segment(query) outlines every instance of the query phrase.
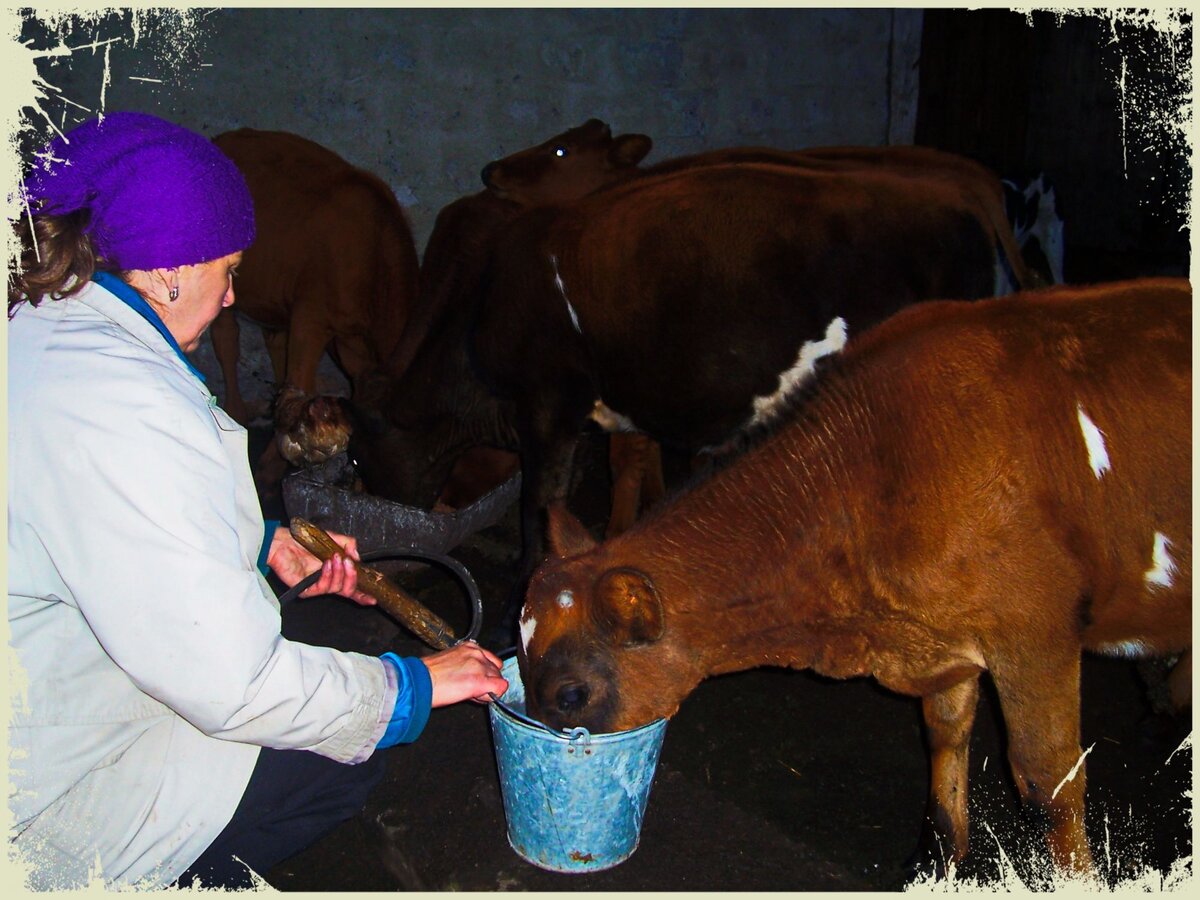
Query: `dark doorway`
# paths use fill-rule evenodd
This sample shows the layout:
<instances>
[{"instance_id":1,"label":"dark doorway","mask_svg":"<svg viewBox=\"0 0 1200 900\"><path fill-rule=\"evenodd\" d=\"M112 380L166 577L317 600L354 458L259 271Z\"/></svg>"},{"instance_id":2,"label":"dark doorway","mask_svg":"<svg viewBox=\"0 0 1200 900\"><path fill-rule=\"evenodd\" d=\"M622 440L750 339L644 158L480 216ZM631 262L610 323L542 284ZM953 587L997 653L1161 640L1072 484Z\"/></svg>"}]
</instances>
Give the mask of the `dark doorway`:
<instances>
[{"instance_id":1,"label":"dark doorway","mask_svg":"<svg viewBox=\"0 0 1200 900\"><path fill-rule=\"evenodd\" d=\"M1174 30L1141 26L1135 19L1036 12L1030 15L994 10L926 10L924 16L916 142L976 158L1003 176L1022 180L1044 172L1055 187L1058 211L1065 223L1067 281L1078 282L1150 274L1187 274L1190 236L1184 225L1191 175L1186 138L1168 119L1184 103L1191 49L1191 17L1181 15Z\"/></svg>"}]
</instances>

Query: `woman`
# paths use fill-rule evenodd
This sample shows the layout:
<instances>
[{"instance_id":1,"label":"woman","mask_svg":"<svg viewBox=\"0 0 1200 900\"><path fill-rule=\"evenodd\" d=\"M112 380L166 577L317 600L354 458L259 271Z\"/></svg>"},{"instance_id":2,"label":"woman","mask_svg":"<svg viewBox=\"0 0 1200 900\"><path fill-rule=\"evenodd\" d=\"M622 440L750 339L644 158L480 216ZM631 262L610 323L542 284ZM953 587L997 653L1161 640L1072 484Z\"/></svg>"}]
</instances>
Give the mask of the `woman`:
<instances>
[{"instance_id":1,"label":"woman","mask_svg":"<svg viewBox=\"0 0 1200 900\"><path fill-rule=\"evenodd\" d=\"M237 167L204 137L148 115L112 112L53 141L27 180L31 217L23 222L25 253L9 287L9 619L17 682L10 727L13 840L30 866L30 886L41 889L79 886L99 876L108 884L249 886L248 866L261 874L358 810L384 770L378 749L416 739L433 707L505 691L497 657L470 643L425 658L371 657L283 640L278 604L259 567L265 564L290 586L320 568L320 578L305 594L339 593L365 604L374 602L356 589L354 539L335 536L346 553L322 564L279 528L264 541L264 525L248 467L245 431L224 414L187 358L221 308L233 304L235 267L255 235L251 198Z\"/></svg>"}]
</instances>

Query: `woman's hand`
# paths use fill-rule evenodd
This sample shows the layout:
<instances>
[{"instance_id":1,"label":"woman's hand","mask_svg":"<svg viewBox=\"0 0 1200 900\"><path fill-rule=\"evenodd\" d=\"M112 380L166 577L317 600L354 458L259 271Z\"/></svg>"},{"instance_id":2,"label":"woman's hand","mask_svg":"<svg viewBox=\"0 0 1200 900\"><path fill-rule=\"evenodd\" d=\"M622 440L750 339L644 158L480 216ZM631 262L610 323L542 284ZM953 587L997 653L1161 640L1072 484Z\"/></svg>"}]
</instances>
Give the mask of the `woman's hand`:
<instances>
[{"instance_id":1,"label":"woman's hand","mask_svg":"<svg viewBox=\"0 0 1200 900\"><path fill-rule=\"evenodd\" d=\"M335 555L323 563L294 539L287 527L279 526L273 536L266 563L285 585L290 588L317 570L321 570L321 577L299 596L308 597L329 594L338 594L354 600L361 605L376 605L375 599L357 589L357 571L352 561L359 559L355 538L332 532L326 532L346 552Z\"/></svg>"},{"instance_id":2,"label":"woman's hand","mask_svg":"<svg viewBox=\"0 0 1200 900\"><path fill-rule=\"evenodd\" d=\"M432 707L437 708L469 699L479 703L489 702L489 693L500 695L508 688L508 682L500 674L501 662L495 655L472 641L466 641L450 649L425 657L421 660L429 670L432 683Z\"/></svg>"}]
</instances>

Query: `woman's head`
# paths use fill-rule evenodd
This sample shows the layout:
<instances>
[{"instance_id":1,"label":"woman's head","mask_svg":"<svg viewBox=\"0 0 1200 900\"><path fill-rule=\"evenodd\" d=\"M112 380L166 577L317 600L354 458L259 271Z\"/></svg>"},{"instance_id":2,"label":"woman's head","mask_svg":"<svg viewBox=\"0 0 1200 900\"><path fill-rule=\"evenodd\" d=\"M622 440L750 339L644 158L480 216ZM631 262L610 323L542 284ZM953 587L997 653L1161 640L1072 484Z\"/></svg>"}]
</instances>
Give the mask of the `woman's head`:
<instances>
[{"instance_id":1,"label":"woman's head","mask_svg":"<svg viewBox=\"0 0 1200 900\"><path fill-rule=\"evenodd\" d=\"M229 257L247 248L255 237L253 205L245 180L232 161L204 136L147 114L114 112L89 121L56 138L37 159L25 185L34 223L29 244L54 231L64 236L55 251L72 254L73 260L40 260L35 268L44 269L48 263L72 277L87 279L96 266L123 273L152 272L201 265ZM45 293L61 293L66 284L59 283L56 291L23 292L34 303ZM38 260L43 255L38 247L21 262ZM46 287L44 280L26 279L26 286ZM90 254L97 260L91 267L78 259Z\"/></svg>"},{"instance_id":2,"label":"woman's head","mask_svg":"<svg viewBox=\"0 0 1200 900\"><path fill-rule=\"evenodd\" d=\"M53 141L27 181L28 198L38 213L63 214L85 209L91 214L88 230L96 252L117 270L147 270L207 262L244 249L255 239L253 205L245 180L232 161L209 140L195 132L147 114L115 112L86 122Z\"/></svg>"}]
</instances>

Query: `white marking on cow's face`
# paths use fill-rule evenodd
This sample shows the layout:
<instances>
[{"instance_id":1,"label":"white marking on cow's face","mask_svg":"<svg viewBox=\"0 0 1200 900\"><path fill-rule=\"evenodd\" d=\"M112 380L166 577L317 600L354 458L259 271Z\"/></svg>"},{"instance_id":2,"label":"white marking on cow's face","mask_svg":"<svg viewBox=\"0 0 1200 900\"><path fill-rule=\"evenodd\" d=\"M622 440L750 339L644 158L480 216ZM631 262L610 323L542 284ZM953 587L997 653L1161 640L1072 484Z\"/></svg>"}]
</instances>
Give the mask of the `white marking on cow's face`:
<instances>
[{"instance_id":1,"label":"white marking on cow's face","mask_svg":"<svg viewBox=\"0 0 1200 900\"><path fill-rule=\"evenodd\" d=\"M1082 405L1077 405L1077 411L1079 423L1088 453L1089 463L1097 479L1102 478L1105 472L1111 469L1111 464L1108 456L1103 434L1083 410Z\"/></svg>"},{"instance_id":2,"label":"white marking on cow's face","mask_svg":"<svg viewBox=\"0 0 1200 900\"><path fill-rule=\"evenodd\" d=\"M1170 542L1161 532L1155 532L1152 558L1153 566L1145 573L1144 580L1148 586L1169 587L1173 584L1173 577L1176 571L1175 565L1169 554Z\"/></svg>"},{"instance_id":3,"label":"white marking on cow's face","mask_svg":"<svg viewBox=\"0 0 1200 900\"><path fill-rule=\"evenodd\" d=\"M1130 640L1113 644L1102 645L1097 648L1101 653L1132 659L1139 658L1149 655L1149 647L1141 641L1135 640Z\"/></svg>"},{"instance_id":4,"label":"white marking on cow's face","mask_svg":"<svg viewBox=\"0 0 1200 900\"><path fill-rule=\"evenodd\" d=\"M597 400L589 417L607 432L635 432L639 430L629 418L611 409L602 400Z\"/></svg>"},{"instance_id":5,"label":"white marking on cow's face","mask_svg":"<svg viewBox=\"0 0 1200 900\"><path fill-rule=\"evenodd\" d=\"M766 423L779 414L790 393L812 377L817 362L822 358L839 352L845 345L847 337L847 327L843 318L839 317L831 321L822 340L806 342L801 347L794 364L779 376L780 386L772 395L753 398L754 412L749 423L750 427Z\"/></svg>"},{"instance_id":6,"label":"white marking on cow's face","mask_svg":"<svg viewBox=\"0 0 1200 900\"><path fill-rule=\"evenodd\" d=\"M567 295L564 282L559 272L557 258L553 253L550 258L554 272L554 282L564 300L570 318L573 326L577 333L582 334L578 316Z\"/></svg>"},{"instance_id":7,"label":"white marking on cow's face","mask_svg":"<svg viewBox=\"0 0 1200 900\"><path fill-rule=\"evenodd\" d=\"M536 629L537 622L535 617L530 617L527 619L522 617L519 626L522 648L523 651L528 652L529 645Z\"/></svg>"},{"instance_id":8,"label":"white marking on cow's face","mask_svg":"<svg viewBox=\"0 0 1200 900\"><path fill-rule=\"evenodd\" d=\"M572 608L574 603L573 596L573 592L569 590L563 590L557 596L556 601L559 607L566 609Z\"/></svg>"}]
</instances>

